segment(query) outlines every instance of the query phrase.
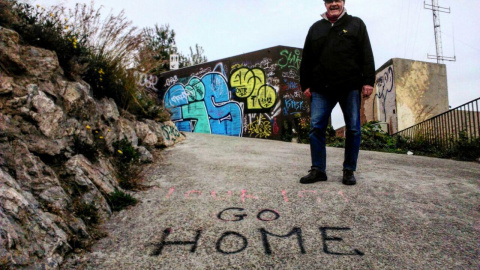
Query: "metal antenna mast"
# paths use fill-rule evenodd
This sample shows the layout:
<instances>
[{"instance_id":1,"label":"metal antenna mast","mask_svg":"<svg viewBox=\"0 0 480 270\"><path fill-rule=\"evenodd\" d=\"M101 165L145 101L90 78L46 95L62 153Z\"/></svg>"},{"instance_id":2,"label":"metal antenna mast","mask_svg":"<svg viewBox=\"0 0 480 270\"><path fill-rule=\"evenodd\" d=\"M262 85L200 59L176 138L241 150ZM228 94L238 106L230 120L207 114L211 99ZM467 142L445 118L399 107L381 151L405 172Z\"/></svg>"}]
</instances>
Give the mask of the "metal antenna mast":
<instances>
[{"instance_id":1,"label":"metal antenna mast","mask_svg":"<svg viewBox=\"0 0 480 270\"><path fill-rule=\"evenodd\" d=\"M424 0L424 8L429 9L433 11L433 18L435 38L436 48L436 55L431 55L427 54L428 59L436 59L439 64L443 63L443 61L456 61L456 57L447 57L443 56L443 52L441 32L440 23L440 12L451 13L450 8L440 7L438 4L438 0L431 0L432 4L426 4Z\"/></svg>"}]
</instances>

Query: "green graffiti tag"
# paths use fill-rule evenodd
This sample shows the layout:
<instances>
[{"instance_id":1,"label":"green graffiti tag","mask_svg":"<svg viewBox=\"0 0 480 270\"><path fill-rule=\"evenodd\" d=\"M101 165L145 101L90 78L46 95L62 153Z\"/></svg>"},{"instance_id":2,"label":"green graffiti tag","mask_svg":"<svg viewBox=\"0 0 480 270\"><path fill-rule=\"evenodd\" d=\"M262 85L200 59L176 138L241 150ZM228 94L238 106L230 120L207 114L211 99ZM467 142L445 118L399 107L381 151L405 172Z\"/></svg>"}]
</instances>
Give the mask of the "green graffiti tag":
<instances>
[{"instance_id":1,"label":"green graffiti tag","mask_svg":"<svg viewBox=\"0 0 480 270\"><path fill-rule=\"evenodd\" d=\"M162 131L164 136L166 140L171 141L176 141L177 138L180 137L180 133L177 128L171 126L165 125L162 126Z\"/></svg>"},{"instance_id":2,"label":"green graffiti tag","mask_svg":"<svg viewBox=\"0 0 480 270\"><path fill-rule=\"evenodd\" d=\"M298 70L300 67L301 60L301 55L300 50L297 49L292 52L289 52L289 51L285 49L279 54L283 57L277 62L281 69L282 69L286 67L291 68Z\"/></svg>"}]
</instances>

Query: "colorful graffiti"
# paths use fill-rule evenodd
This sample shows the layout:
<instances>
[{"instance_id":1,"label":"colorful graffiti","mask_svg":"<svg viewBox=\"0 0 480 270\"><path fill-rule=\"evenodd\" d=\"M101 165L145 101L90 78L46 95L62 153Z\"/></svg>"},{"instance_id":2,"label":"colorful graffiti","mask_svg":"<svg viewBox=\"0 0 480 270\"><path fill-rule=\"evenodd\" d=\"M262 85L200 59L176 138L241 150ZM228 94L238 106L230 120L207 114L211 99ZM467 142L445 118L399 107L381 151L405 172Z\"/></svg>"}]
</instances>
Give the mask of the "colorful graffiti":
<instances>
[{"instance_id":1,"label":"colorful graffiti","mask_svg":"<svg viewBox=\"0 0 480 270\"><path fill-rule=\"evenodd\" d=\"M180 131L227 135L234 136L242 136L242 121L243 117L241 107L239 103L231 100L230 93L226 79L224 75L218 72L210 72L201 77L191 77L186 85L178 83L169 88L165 94L164 99L164 106L173 113L171 119Z\"/></svg>"},{"instance_id":2,"label":"colorful graffiti","mask_svg":"<svg viewBox=\"0 0 480 270\"><path fill-rule=\"evenodd\" d=\"M294 114L308 114L309 104L304 98L299 82L298 71L301 59L301 50L283 47L258 53L254 53L250 56L238 56L215 63L208 63L167 74L162 79L164 105L174 114L171 118L180 131L220 134L235 136L246 136L258 138L267 138L284 139L289 136L283 136L285 132L292 132L292 126L285 123L294 121Z\"/></svg>"},{"instance_id":3,"label":"colorful graffiti","mask_svg":"<svg viewBox=\"0 0 480 270\"><path fill-rule=\"evenodd\" d=\"M308 110L308 106L304 99L303 92L301 91L301 87L299 83L295 81L292 81L288 79L284 79L284 82L282 86L283 100L283 111L284 115L292 115L305 112Z\"/></svg>"},{"instance_id":4,"label":"colorful graffiti","mask_svg":"<svg viewBox=\"0 0 480 270\"><path fill-rule=\"evenodd\" d=\"M234 70L242 68L248 68L252 69L254 68L258 68L263 70L267 78L267 84L269 84L275 87L279 85L280 80L276 77L276 71L279 65L275 63L274 64L272 58L268 58L264 57L261 61L253 63L249 62L236 63L232 65L231 70Z\"/></svg>"},{"instance_id":5,"label":"colorful graffiti","mask_svg":"<svg viewBox=\"0 0 480 270\"><path fill-rule=\"evenodd\" d=\"M250 69L245 67L234 69L230 76L230 87L232 87L236 97L247 100L247 110L260 110L272 108L276 101L276 92L273 86L267 84L264 70L257 68Z\"/></svg>"},{"instance_id":6,"label":"colorful graffiti","mask_svg":"<svg viewBox=\"0 0 480 270\"><path fill-rule=\"evenodd\" d=\"M284 107L284 113L285 115L294 114L298 113L302 111L305 111L306 109L304 105L304 101L299 101L291 99L284 99L285 106Z\"/></svg>"},{"instance_id":7,"label":"colorful graffiti","mask_svg":"<svg viewBox=\"0 0 480 270\"><path fill-rule=\"evenodd\" d=\"M247 129L248 133L249 133L256 138L267 138L271 136L272 132L272 126L271 122L265 119L263 115L260 115L252 122L247 125Z\"/></svg>"}]
</instances>

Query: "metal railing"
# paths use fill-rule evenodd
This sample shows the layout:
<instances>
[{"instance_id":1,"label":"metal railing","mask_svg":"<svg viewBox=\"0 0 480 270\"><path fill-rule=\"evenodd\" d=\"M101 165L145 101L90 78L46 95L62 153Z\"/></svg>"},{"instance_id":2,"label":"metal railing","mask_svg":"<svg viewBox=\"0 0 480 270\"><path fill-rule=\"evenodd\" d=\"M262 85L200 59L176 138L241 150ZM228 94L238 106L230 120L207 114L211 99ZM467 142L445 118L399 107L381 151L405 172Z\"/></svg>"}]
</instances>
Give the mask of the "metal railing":
<instances>
[{"instance_id":1,"label":"metal railing","mask_svg":"<svg viewBox=\"0 0 480 270\"><path fill-rule=\"evenodd\" d=\"M438 145L445 148L450 148L462 137L467 137L469 141L471 141L476 138L480 137L480 112L479 108L480 98L474 100L431 118L413 126L398 132L393 135L416 141L423 140L431 144Z\"/></svg>"}]
</instances>

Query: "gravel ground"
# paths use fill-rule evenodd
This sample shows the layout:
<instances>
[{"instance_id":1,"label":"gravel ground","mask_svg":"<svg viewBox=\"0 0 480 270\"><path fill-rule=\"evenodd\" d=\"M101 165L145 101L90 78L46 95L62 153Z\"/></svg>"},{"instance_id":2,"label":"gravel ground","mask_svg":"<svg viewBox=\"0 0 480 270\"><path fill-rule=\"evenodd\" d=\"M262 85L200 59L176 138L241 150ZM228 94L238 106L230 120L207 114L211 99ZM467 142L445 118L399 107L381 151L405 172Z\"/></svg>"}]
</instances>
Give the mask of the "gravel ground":
<instances>
[{"instance_id":1,"label":"gravel ground","mask_svg":"<svg viewBox=\"0 0 480 270\"><path fill-rule=\"evenodd\" d=\"M275 141L188 133L186 141L160 152L162 158L145 173L149 189L133 194L142 202L136 206L114 214L104 228L110 234L93 246L91 253L73 256L62 269L480 269L480 255L480 164L422 157L365 151L360 152L356 186L345 186L341 184L343 149L328 148L327 181L308 185L299 184L299 179L308 172L310 165L309 146Z\"/></svg>"}]
</instances>

